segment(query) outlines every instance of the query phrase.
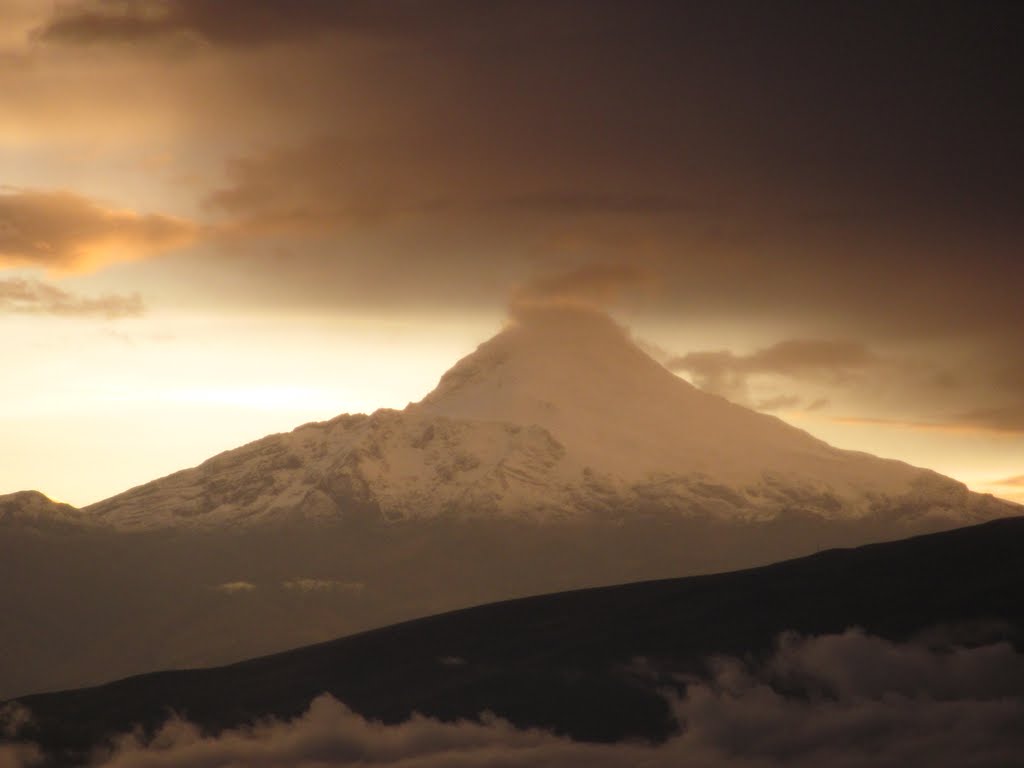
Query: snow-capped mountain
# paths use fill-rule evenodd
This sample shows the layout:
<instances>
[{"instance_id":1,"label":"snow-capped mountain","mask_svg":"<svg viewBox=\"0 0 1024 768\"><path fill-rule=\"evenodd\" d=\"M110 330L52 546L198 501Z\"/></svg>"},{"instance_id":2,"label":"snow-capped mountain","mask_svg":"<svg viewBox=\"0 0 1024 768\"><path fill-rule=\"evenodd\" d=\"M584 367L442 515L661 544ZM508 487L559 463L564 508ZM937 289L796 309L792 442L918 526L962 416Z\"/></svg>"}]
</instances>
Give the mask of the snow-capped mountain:
<instances>
[{"instance_id":1,"label":"snow-capped mountain","mask_svg":"<svg viewBox=\"0 0 1024 768\"><path fill-rule=\"evenodd\" d=\"M515 597L641 580L710 573L764 564L830 547L859 545L1021 512L1021 507L968 492L963 485L926 470L832 447L780 421L699 391L652 360L609 318L592 312L549 309L518 313L517 321L454 366L424 399L403 409L345 416L272 435L79 511L29 492L0 498L0 617L0 696L95 683L155 669L221 664L434 613Z\"/></svg>"},{"instance_id":2,"label":"snow-capped mountain","mask_svg":"<svg viewBox=\"0 0 1024 768\"><path fill-rule=\"evenodd\" d=\"M122 529L269 523L300 519L336 520L368 515L385 520L497 517L543 521L658 513L746 521L769 520L790 512L843 520L882 515L905 521L922 516L948 518L950 525L1008 513L1012 506L968 492L962 484L930 471L860 453L837 449L771 416L760 414L694 388L644 353L610 317L589 310L545 307L519 311L515 322L455 365L420 403L367 415L348 415L270 436L84 509L89 516Z\"/></svg>"}]
</instances>

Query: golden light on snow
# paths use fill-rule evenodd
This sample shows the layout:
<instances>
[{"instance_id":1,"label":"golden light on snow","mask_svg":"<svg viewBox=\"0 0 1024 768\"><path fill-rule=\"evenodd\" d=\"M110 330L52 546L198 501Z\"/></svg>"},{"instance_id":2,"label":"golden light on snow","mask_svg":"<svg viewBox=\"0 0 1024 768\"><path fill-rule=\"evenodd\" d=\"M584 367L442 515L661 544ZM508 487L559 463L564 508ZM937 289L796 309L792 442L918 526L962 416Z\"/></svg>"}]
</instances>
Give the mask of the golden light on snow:
<instances>
[{"instance_id":1,"label":"golden light on snow","mask_svg":"<svg viewBox=\"0 0 1024 768\"><path fill-rule=\"evenodd\" d=\"M23 363L5 370L5 395L18 401L18 408L0 412L0 434L20 447L0 461L0 487L6 492L34 487L79 507L272 433L289 431L304 423L329 419L343 413L368 413L380 408L401 408L429 392L447 368L498 328L484 318L471 325L443 319L417 322L367 316L278 318L247 314L234 316L152 313L115 330L102 320L83 320L70 327L58 318L10 318L5 353Z\"/></svg>"}]
</instances>

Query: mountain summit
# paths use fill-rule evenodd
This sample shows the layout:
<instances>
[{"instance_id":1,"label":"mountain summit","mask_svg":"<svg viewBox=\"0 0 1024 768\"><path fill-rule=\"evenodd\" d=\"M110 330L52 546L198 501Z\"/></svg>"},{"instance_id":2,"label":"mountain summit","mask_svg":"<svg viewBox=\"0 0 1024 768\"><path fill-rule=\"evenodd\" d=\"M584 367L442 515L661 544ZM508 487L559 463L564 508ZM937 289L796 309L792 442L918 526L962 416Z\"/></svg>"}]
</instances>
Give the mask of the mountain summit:
<instances>
[{"instance_id":1,"label":"mountain summit","mask_svg":"<svg viewBox=\"0 0 1024 768\"><path fill-rule=\"evenodd\" d=\"M421 402L368 415L344 415L256 441L76 512L31 493L0 498L0 558L8 578L0 581L0 611L12 628L0 640L0 696L93 683L155 669L220 664L470 605L564 590L744 568L838 546L854 546L1021 512L1018 506L968 492L963 485L929 471L855 452L838 450L793 427L696 389L649 358L612 319L589 310L546 307L518 311L507 327L454 366Z\"/></svg>"},{"instance_id":2,"label":"mountain summit","mask_svg":"<svg viewBox=\"0 0 1024 768\"><path fill-rule=\"evenodd\" d=\"M647 355L608 315L581 309L541 307L518 314L518 321L457 363L417 408L424 412L459 419L501 421L542 426L566 446L568 459L632 483L645 483L653 477L691 477L743 485L761 483L767 474L838 491L849 490L846 486L890 492L904 490L922 474L906 466L836 449L772 416L758 413L693 387Z\"/></svg>"},{"instance_id":3,"label":"mountain summit","mask_svg":"<svg viewBox=\"0 0 1024 768\"><path fill-rule=\"evenodd\" d=\"M86 511L119 528L253 524L298 519L340 520L356 516L386 520L497 517L538 521L663 514L755 521L792 513L826 519L948 519L950 525L1005 514L1003 504L968 492L962 484L927 470L833 447L783 422L698 390L654 361L608 315L584 308L537 306L518 309L507 327L449 370L432 393L401 411L381 410L371 415L345 415L267 438L219 455L198 466L139 487L89 507Z\"/></svg>"}]
</instances>

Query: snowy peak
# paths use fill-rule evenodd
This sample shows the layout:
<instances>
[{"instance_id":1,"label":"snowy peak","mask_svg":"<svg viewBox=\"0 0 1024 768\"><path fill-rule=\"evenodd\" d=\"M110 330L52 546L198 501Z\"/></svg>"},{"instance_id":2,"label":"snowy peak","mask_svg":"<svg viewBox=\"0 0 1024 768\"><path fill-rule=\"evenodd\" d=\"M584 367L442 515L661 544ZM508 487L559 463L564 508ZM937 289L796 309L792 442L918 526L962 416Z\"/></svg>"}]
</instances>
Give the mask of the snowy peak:
<instances>
[{"instance_id":1,"label":"snowy peak","mask_svg":"<svg viewBox=\"0 0 1024 768\"><path fill-rule=\"evenodd\" d=\"M626 331L605 314L581 308L553 307L536 307L519 310L508 327L459 362L443 376L437 388L422 401L423 406L433 411L468 417L478 416L513 420L517 409L546 402L564 407L575 404L579 395L586 394L589 400L584 405L621 405L637 396L682 389L699 398L699 393L648 356L635 344Z\"/></svg>"},{"instance_id":2,"label":"snowy peak","mask_svg":"<svg viewBox=\"0 0 1024 768\"><path fill-rule=\"evenodd\" d=\"M539 307L519 312L511 325L458 363L442 378L437 388L410 410L453 418L502 421L538 425L550 431L581 465L608 472L635 483L656 475L703 475L722 482L750 484L759 483L766 472L786 478L820 478L837 483L844 492L850 485L888 491L905 490L921 471L901 464L838 450L774 417L758 413L697 389L653 360L608 315L583 308Z\"/></svg>"},{"instance_id":3,"label":"snowy peak","mask_svg":"<svg viewBox=\"0 0 1024 768\"><path fill-rule=\"evenodd\" d=\"M342 520L367 517L387 522L440 517L510 517L545 519L576 514L577 509L563 475L564 448L544 429L497 422L472 422L420 416L382 409L371 415L343 415L327 422L307 424L290 433L274 435L214 457L199 465L125 492L87 508L90 514L124 528L270 523L303 520Z\"/></svg>"},{"instance_id":4,"label":"snowy peak","mask_svg":"<svg viewBox=\"0 0 1024 768\"><path fill-rule=\"evenodd\" d=\"M644 353L610 317L587 309L549 306L519 309L510 326L457 363L424 399L402 411L382 410L370 415L347 415L268 437L89 507L86 512L114 525L132 528L266 523L300 519L335 520L364 516L383 521L441 518L506 518L541 521L622 518L653 513L754 521L797 512L827 519L859 519L877 515L985 518L1011 509L991 509L961 484L928 471L861 453L838 450L774 417L757 413L696 389Z\"/></svg>"}]
</instances>

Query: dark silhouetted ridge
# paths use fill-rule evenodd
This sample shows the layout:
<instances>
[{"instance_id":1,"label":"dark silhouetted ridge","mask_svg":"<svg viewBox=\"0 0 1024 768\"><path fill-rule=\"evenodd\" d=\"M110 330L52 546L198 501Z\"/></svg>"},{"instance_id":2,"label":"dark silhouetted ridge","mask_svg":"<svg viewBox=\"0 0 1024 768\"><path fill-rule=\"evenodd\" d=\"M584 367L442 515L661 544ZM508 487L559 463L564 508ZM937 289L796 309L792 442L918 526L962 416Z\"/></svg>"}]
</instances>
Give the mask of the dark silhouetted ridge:
<instances>
[{"instance_id":1,"label":"dark silhouetted ridge","mask_svg":"<svg viewBox=\"0 0 1024 768\"><path fill-rule=\"evenodd\" d=\"M521 726L541 726L585 740L664 739L675 726L655 683L625 673L630 662L640 656L667 672L699 672L710 655L767 655L780 633L789 630L811 635L841 632L852 626L897 642L932 631L995 633L1021 649L1024 633L1024 518L1011 518L890 543L835 550L751 570L592 589L496 603L422 619L220 668L148 674L89 689L25 697L19 701L33 712L35 726L24 734L69 759L107 736L141 723L153 729L173 710L213 732L268 716L290 718L299 715L316 695L327 691L364 716L397 723L415 712L446 719L475 716L487 709Z\"/></svg>"}]
</instances>

